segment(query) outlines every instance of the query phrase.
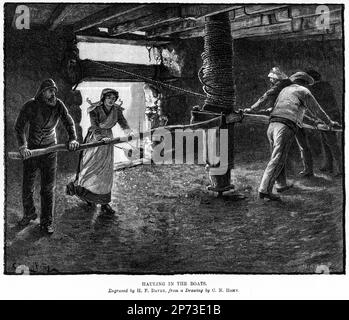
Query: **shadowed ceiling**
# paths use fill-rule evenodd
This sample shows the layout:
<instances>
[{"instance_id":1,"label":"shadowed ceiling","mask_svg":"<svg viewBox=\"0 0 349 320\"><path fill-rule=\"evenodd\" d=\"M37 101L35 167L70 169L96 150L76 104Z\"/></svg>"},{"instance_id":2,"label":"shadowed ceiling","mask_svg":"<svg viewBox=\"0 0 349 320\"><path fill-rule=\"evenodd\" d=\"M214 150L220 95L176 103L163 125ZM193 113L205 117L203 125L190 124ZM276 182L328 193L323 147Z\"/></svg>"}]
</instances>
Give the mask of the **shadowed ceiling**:
<instances>
[{"instance_id":1,"label":"shadowed ceiling","mask_svg":"<svg viewBox=\"0 0 349 320\"><path fill-rule=\"evenodd\" d=\"M116 3L112 4L82 3L32 3L27 3L30 13L30 28L37 29L47 29L53 31L64 28L69 28L86 41L92 41L125 42L139 44L162 42L170 42L177 39L200 37L204 36L205 17L211 16L224 12L229 12L233 39L248 38L257 39L289 38L306 39L310 37L322 39L342 39L342 23L343 5L329 5L321 10L318 5L301 5L265 4L261 5L231 4L224 3L220 4L136 3ZM15 10L21 3L6 3L5 8L5 24L14 26L14 21L21 14Z\"/></svg>"}]
</instances>

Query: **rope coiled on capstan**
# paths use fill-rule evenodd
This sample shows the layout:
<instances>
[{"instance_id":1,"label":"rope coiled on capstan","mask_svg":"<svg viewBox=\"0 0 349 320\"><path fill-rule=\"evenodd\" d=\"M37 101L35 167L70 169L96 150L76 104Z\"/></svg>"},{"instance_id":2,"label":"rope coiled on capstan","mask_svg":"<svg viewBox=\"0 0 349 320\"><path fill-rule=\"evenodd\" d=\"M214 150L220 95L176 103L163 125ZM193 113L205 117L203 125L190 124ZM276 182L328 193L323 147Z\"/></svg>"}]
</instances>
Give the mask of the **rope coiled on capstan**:
<instances>
[{"instance_id":1,"label":"rope coiled on capstan","mask_svg":"<svg viewBox=\"0 0 349 320\"><path fill-rule=\"evenodd\" d=\"M234 108L236 103L235 94L235 89L233 73L233 58L231 33L229 19L221 19L223 20L205 21L204 51L202 54L203 65L199 71L199 79L203 86L206 97L203 109L214 111L220 111L226 113L231 112Z\"/></svg>"}]
</instances>

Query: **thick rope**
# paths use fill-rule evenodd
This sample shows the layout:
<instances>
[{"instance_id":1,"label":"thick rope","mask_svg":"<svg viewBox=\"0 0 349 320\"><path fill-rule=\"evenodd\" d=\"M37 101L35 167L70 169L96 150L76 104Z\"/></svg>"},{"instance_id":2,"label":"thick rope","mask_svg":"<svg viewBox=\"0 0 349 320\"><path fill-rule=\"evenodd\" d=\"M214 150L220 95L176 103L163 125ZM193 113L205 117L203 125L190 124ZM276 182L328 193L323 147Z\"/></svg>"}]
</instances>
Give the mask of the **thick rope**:
<instances>
[{"instance_id":1,"label":"thick rope","mask_svg":"<svg viewBox=\"0 0 349 320\"><path fill-rule=\"evenodd\" d=\"M166 88L170 90L181 92L185 93L189 95L195 96L201 99L206 99L207 97L206 95L182 88L165 83L161 81L155 80L138 74L118 68L119 67L110 66L101 62L99 62L92 60L88 60L92 63L99 65L110 70L126 74L135 78L143 80L148 83L152 84L156 86ZM217 96L215 97L211 97L212 101L216 104L224 105L227 101L222 100Z\"/></svg>"},{"instance_id":2,"label":"thick rope","mask_svg":"<svg viewBox=\"0 0 349 320\"><path fill-rule=\"evenodd\" d=\"M167 88L171 90L183 92L192 95L196 96L202 99L208 99L212 103L216 105L232 108L232 105L235 105L235 99L233 98L229 99L229 103L225 105L226 101L219 99L216 95L212 95L208 94L208 96L189 90L181 88L149 78L145 77L141 75L124 70L116 67L112 67L103 63L91 60L91 62L104 67L111 70L127 74L136 78L138 78L155 85L158 86ZM202 74L204 68L200 68L199 74ZM331 129L334 131L341 131L340 129L336 130ZM318 129L318 127L313 127L313 129ZM203 76L200 75L199 78Z\"/></svg>"},{"instance_id":3,"label":"thick rope","mask_svg":"<svg viewBox=\"0 0 349 320\"><path fill-rule=\"evenodd\" d=\"M199 72L199 79L203 86L203 90L207 95L203 109L210 110L216 109L220 107L223 110L231 111L235 106L235 95L232 64L233 60L231 31L229 23L223 19L222 20L208 21L205 22L204 51L202 54L203 65Z\"/></svg>"},{"instance_id":4,"label":"thick rope","mask_svg":"<svg viewBox=\"0 0 349 320\"><path fill-rule=\"evenodd\" d=\"M195 92L182 88L178 87L159 81L131 72L115 67L110 66L103 63L91 60L90 61L96 64L104 67L111 70L127 74L135 78L141 79L147 82L157 86L166 88L172 90L187 93L187 94L196 96L203 99L206 99L206 95Z\"/></svg>"}]
</instances>

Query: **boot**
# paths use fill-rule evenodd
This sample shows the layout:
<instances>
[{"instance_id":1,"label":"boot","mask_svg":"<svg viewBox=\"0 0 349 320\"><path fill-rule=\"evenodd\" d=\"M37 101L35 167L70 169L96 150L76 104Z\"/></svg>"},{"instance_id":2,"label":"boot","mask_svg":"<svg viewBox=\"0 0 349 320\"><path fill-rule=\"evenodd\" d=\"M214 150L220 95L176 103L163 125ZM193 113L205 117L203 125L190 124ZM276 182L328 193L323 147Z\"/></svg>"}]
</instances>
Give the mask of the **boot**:
<instances>
[{"instance_id":1,"label":"boot","mask_svg":"<svg viewBox=\"0 0 349 320\"><path fill-rule=\"evenodd\" d=\"M37 216L37 215L34 211L32 214L28 215L24 215L23 217L18 223L19 226L24 227L28 225L29 225L30 221L32 220L36 220Z\"/></svg>"},{"instance_id":2,"label":"boot","mask_svg":"<svg viewBox=\"0 0 349 320\"><path fill-rule=\"evenodd\" d=\"M115 213L115 209L114 211L109 204L105 204L101 206L101 211L104 213L112 215Z\"/></svg>"},{"instance_id":3,"label":"boot","mask_svg":"<svg viewBox=\"0 0 349 320\"><path fill-rule=\"evenodd\" d=\"M282 187L277 187L276 190L278 193L281 193L286 191L293 187L293 184L288 184L290 185L286 185Z\"/></svg>"},{"instance_id":4,"label":"boot","mask_svg":"<svg viewBox=\"0 0 349 320\"><path fill-rule=\"evenodd\" d=\"M92 202L85 200L86 201L86 205L90 208L92 209L96 207L96 204Z\"/></svg>"},{"instance_id":5,"label":"boot","mask_svg":"<svg viewBox=\"0 0 349 320\"><path fill-rule=\"evenodd\" d=\"M47 224L40 225L40 229L41 231L50 235L50 234L54 233L54 229L52 224L50 223L45 223Z\"/></svg>"},{"instance_id":6,"label":"boot","mask_svg":"<svg viewBox=\"0 0 349 320\"><path fill-rule=\"evenodd\" d=\"M259 192L259 198L262 199L268 199L270 201L280 201L281 199L280 197L271 193L265 193Z\"/></svg>"}]
</instances>

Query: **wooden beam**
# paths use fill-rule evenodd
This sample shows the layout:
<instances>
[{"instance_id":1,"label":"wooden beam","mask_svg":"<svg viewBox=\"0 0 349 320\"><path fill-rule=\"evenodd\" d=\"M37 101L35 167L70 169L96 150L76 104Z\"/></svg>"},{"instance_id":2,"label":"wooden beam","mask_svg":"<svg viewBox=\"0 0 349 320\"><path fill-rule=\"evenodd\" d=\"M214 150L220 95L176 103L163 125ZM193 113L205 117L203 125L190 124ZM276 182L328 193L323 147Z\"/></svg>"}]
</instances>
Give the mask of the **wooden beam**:
<instances>
[{"instance_id":1,"label":"wooden beam","mask_svg":"<svg viewBox=\"0 0 349 320\"><path fill-rule=\"evenodd\" d=\"M155 5L143 4L115 4L117 5L112 5L74 24L73 27L74 32L76 32L91 28L92 27L101 25L113 21L114 24L126 22L126 21L140 18L140 17L148 15L157 10L163 9L164 5L159 4Z\"/></svg>"},{"instance_id":2,"label":"wooden beam","mask_svg":"<svg viewBox=\"0 0 349 320\"><path fill-rule=\"evenodd\" d=\"M275 11L275 17L277 22L284 22L289 21L293 18L290 15L291 10L290 7L286 7L288 8L285 8L278 10Z\"/></svg>"},{"instance_id":3,"label":"wooden beam","mask_svg":"<svg viewBox=\"0 0 349 320\"><path fill-rule=\"evenodd\" d=\"M263 5L246 5L244 11L245 15L252 15L264 13L273 11L283 8L288 7L288 5L276 5L278 4L272 5L265 5L261 4Z\"/></svg>"},{"instance_id":4,"label":"wooden beam","mask_svg":"<svg viewBox=\"0 0 349 320\"><path fill-rule=\"evenodd\" d=\"M266 35L285 33L292 32L292 26L291 22L284 22L282 23L274 24L255 27L245 29L233 30L232 31L232 35L233 39L245 38L249 37L262 36L268 36Z\"/></svg>"},{"instance_id":5,"label":"wooden beam","mask_svg":"<svg viewBox=\"0 0 349 320\"><path fill-rule=\"evenodd\" d=\"M318 24L317 20L320 14L315 14L316 6L311 8L310 7L284 8L279 9L268 14L264 13L240 18L231 20L231 26L233 31L255 27L280 23L285 22L292 22L293 27L294 31L299 31L303 28L315 28ZM330 24L334 24L341 23L342 17L341 19L342 10L337 8L337 9L331 8L333 9L329 12L330 16ZM291 17L293 13L295 16ZM270 21L270 16L272 18Z\"/></svg>"},{"instance_id":6,"label":"wooden beam","mask_svg":"<svg viewBox=\"0 0 349 320\"><path fill-rule=\"evenodd\" d=\"M170 35L174 37L186 38L203 36L204 21L202 17L213 15L225 11L229 11L242 8L242 6L232 5L182 5L180 9L181 11L180 16L183 18L193 18L198 20L186 20L173 23L169 25L159 26L146 32L148 37L165 36ZM274 6L268 5L263 8L260 6L253 6L252 11L259 13L251 17L248 15L244 14L245 18L231 21L234 29L238 29L261 25L263 17L260 14L260 12L268 12L272 10L276 10L282 8L285 10L285 6ZM233 19L234 14L230 15ZM189 31L193 29L193 33Z\"/></svg>"},{"instance_id":7,"label":"wooden beam","mask_svg":"<svg viewBox=\"0 0 349 320\"><path fill-rule=\"evenodd\" d=\"M329 23L327 27L326 25L322 26L319 24L319 20L320 14L311 14L304 16L299 16L295 18L292 19L293 27L294 30L297 31L316 28L318 29L329 28L330 25L337 24L342 22L342 11L341 9L337 9L329 12Z\"/></svg>"},{"instance_id":8,"label":"wooden beam","mask_svg":"<svg viewBox=\"0 0 349 320\"><path fill-rule=\"evenodd\" d=\"M173 24L166 25L151 29L147 31L146 36L150 38L166 36L171 36L175 34L191 30L193 29L202 28L204 27L204 19L199 19L197 20L185 20L173 23Z\"/></svg>"},{"instance_id":9,"label":"wooden beam","mask_svg":"<svg viewBox=\"0 0 349 320\"><path fill-rule=\"evenodd\" d=\"M326 32L317 29L309 30L305 30L297 32L286 33L282 34L276 34L265 36L250 37L249 40L253 41L257 41L276 40L276 39L280 40L284 39L298 41L315 41L334 40L338 40L342 39L342 30L341 25L337 24L338 25L331 25L330 29Z\"/></svg>"},{"instance_id":10,"label":"wooden beam","mask_svg":"<svg viewBox=\"0 0 349 320\"><path fill-rule=\"evenodd\" d=\"M142 79L113 69L113 67L122 70L132 73L140 75L144 77L152 79L155 75L160 73L160 68L163 68L159 65L152 65L132 64L116 62L101 62L97 61L97 63L91 60L81 60L80 63L82 69L83 79L84 80L98 79L110 81L110 80L117 81L138 82L145 81ZM165 77L165 74L162 70L162 73Z\"/></svg>"},{"instance_id":11,"label":"wooden beam","mask_svg":"<svg viewBox=\"0 0 349 320\"><path fill-rule=\"evenodd\" d=\"M111 36L115 36L140 30L149 28L167 22L175 21L181 19L181 10L179 6L170 7L162 11L152 13L152 14L135 20L131 20L121 24L115 26L110 32Z\"/></svg>"},{"instance_id":12,"label":"wooden beam","mask_svg":"<svg viewBox=\"0 0 349 320\"><path fill-rule=\"evenodd\" d=\"M342 37L342 33L341 28L338 27L341 25L330 25L328 30L314 28L312 29L306 29L298 31L293 31L291 23L283 23L280 25L273 25L257 27L253 28L236 30L232 32L233 39L248 38L252 40L259 40L289 38L295 37L318 36L322 35L326 38L341 39Z\"/></svg>"},{"instance_id":13,"label":"wooden beam","mask_svg":"<svg viewBox=\"0 0 349 320\"><path fill-rule=\"evenodd\" d=\"M314 15L316 14L316 10L319 5L293 5L291 6L290 7L290 15L292 18L299 17L304 17L310 15ZM340 9L338 10L343 10L343 6L342 5L338 5L328 4L330 5L326 5L330 11L334 11Z\"/></svg>"},{"instance_id":14,"label":"wooden beam","mask_svg":"<svg viewBox=\"0 0 349 320\"><path fill-rule=\"evenodd\" d=\"M330 23L329 30L323 29L319 29L317 24L318 14L311 14L308 12L303 12L303 14L308 13L308 15L291 19L287 17L284 11L275 14L276 20L280 19L280 22L272 23L263 25L263 14L261 14L248 18L233 20L231 24L232 35L234 39L245 38L252 38L254 39L260 37L270 38L274 36L276 38L285 37L289 38L293 37L292 34L296 37L303 37L307 35L312 36L318 36L322 35L329 39L331 38L338 39L342 38L342 32L339 27L342 22L342 11L338 9L330 11ZM178 36L179 38L204 37L204 28L198 28L177 34L172 34L172 36Z\"/></svg>"},{"instance_id":15,"label":"wooden beam","mask_svg":"<svg viewBox=\"0 0 349 320\"><path fill-rule=\"evenodd\" d=\"M195 38L200 37L204 37L205 33L205 32L204 28L198 28L194 29L187 31L175 34L172 34L173 37L177 37L181 39Z\"/></svg>"},{"instance_id":16,"label":"wooden beam","mask_svg":"<svg viewBox=\"0 0 349 320\"><path fill-rule=\"evenodd\" d=\"M325 34L324 30L314 31L312 29L318 28L318 20L319 14L315 14L316 6L285 6L265 5L263 6L249 6L248 12L251 12L251 15L240 15L240 18L234 19L234 15L231 15L231 28L233 37L238 38L269 36L275 33L277 38L279 34L285 34L290 32L294 32L301 37L309 31L309 35L313 35ZM150 37L162 35L170 35L173 37L183 38L200 37L204 36L204 21L200 20L187 20L156 28L149 30L147 34ZM342 7L338 5L334 6L329 6L330 12L330 25L342 23ZM333 35L330 37L341 37L341 35Z\"/></svg>"},{"instance_id":17,"label":"wooden beam","mask_svg":"<svg viewBox=\"0 0 349 320\"><path fill-rule=\"evenodd\" d=\"M145 29L153 28L162 24L188 18L199 19L235 9L242 6L232 5L196 5L180 4L174 7L169 7L163 11L153 12L148 16L141 18L137 20L129 21L123 24L116 25L111 32L112 35L118 35ZM182 29L186 29L185 25L191 25L190 29L194 28L193 23L180 21L178 25L183 24L177 28ZM160 31L159 35L169 35L171 28L166 26L167 30L164 29ZM156 36L156 30L153 34ZM175 32L180 32L180 30Z\"/></svg>"},{"instance_id":18,"label":"wooden beam","mask_svg":"<svg viewBox=\"0 0 349 320\"><path fill-rule=\"evenodd\" d=\"M289 15L289 8L285 7L286 8L280 8L270 12L266 12L257 14L240 16L239 18L234 19L234 15L231 19L232 30L236 30L254 27L267 24L276 23L287 22L292 20Z\"/></svg>"},{"instance_id":19,"label":"wooden beam","mask_svg":"<svg viewBox=\"0 0 349 320\"><path fill-rule=\"evenodd\" d=\"M224 4L220 5L212 4L205 5L201 4L202 5L183 4L185 5L181 5L181 15L183 18L187 18L191 17L196 18L200 18L207 17L221 13L234 10L235 9L243 7L240 5Z\"/></svg>"},{"instance_id":20,"label":"wooden beam","mask_svg":"<svg viewBox=\"0 0 349 320\"><path fill-rule=\"evenodd\" d=\"M231 23L231 29L234 30L244 29L258 26L262 25L262 15L256 15L258 16L246 18L234 20Z\"/></svg>"},{"instance_id":21,"label":"wooden beam","mask_svg":"<svg viewBox=\"0 0 349 320\"><path fill-rule=\"evenodd\" d=\"M89 82L122 82L120 83L129 82L142 82L142 80L139 80L128 77L127 75L125 76L122 74L118 75L108 75L108 77L104 76L98 76L94 77L88 76L83 76L82 80L80 81Z\"/></svg>"},{"instance_id":22,"label":"wooden beam","mask_svg":"<svg viewBox=\"0 0 349 320\"><path fill-rule=\"evenodd\" d=\"M235 10L235 17L233 14L232 19L246 18L250 17L254 15L258 15L264 13L271 12L280 9L288 7L289 5L280 5L274 4L276 5L246 5L242 7Z\"/></svg>"},{"instance_id":23,"label":"wooden beam","mask_svg":"<svg viewBox=\"0 0 349 320\"><path fill-rule=\"evenodd\" d=\"M57 5L49 18L46 23L46 26L48 30L52 31L56 29L63 21L68 14L73 10L74 6L75 5L71 5L62 3Z\"/></svg>"},{"instance_id":24,"label":"wooden beam","mask_svg":"<svg viewBox=\"0 0 349 320\"><path fill-rule=\"evenodd\" d=\"M328 29L324 30L324 29L313 28L309 29L304 29L298 32L293 32L292 34L295 36L303 37L304 36L319 36L336 37L340 36L339 34L335 35L338 30L335 25L330 25Z\"/></svg>"},{"instance_id":25,"label":"wooden beam","mask_svg":"<svg viewBox=\"0 0 349 320\"><path fill-rule=\"evenodd\" d=\"M101 43L110 43L117 44L136 45L140 46L157 45L162 45L167 44L171 42L171 39L167 40L158 40L152 39L154 40L142 39L130 39L116 38L107 36L103 36L81 35L77 35L76 37L78 41L84 42Z\"/></svg>"}]
</instances>

